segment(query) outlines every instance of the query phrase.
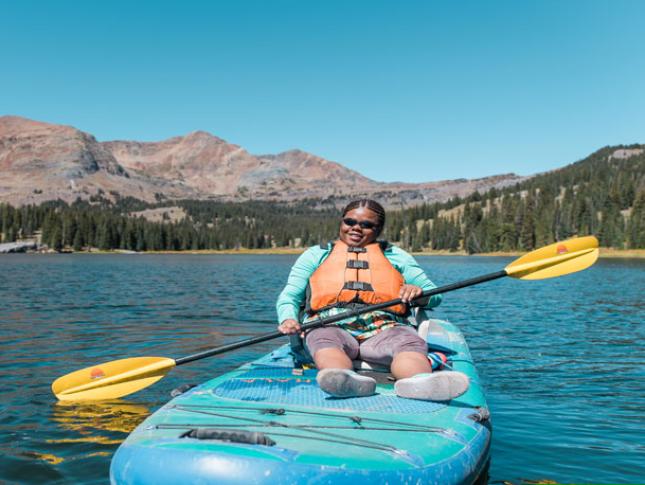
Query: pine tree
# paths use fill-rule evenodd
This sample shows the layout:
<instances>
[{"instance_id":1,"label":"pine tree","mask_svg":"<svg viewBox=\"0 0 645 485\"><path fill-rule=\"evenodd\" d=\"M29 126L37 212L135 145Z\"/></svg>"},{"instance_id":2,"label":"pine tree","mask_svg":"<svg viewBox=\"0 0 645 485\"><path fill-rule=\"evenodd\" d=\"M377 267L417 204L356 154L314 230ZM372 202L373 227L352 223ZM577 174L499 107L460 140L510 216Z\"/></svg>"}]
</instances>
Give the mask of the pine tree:
<instances>
[{"instance_id":1,"label":"pine tree","mask_svg":"<svg viewBox=\"0 0 645 485\"><path fill-rule=\"evenodd\" d=\"M74 251L81 251L83 246L83 241L81 233L81 231L77 228L74 234L73 239L72 246Z\"/></svg>"},{"instance_id":2,"label":"pine tree","mask_svg":"<svg viewBox=\"0 0 645 485\"><path fill-rule=\"evenodd\" d=\"M483 251L481 240L481 230L480 225L483 218L483 212L479 203L470 204L468 201L464 208L463 218L464 228L464 248L469 254L478 253ZM477 198L481 199L481 195Z\"/></svg>"},{"instance_id":3,"label":"pine tree","mask_svg":"<svg viewBox=\"0 0 645 485\"><path fill-rule=\"evenodd\" d=\"M48 245L51 249L53 249L59 253L63 248L63 244L62 233L61 225L57 224L53 226L53 227L49 236Z\"/></svg>"},{"instance_id":4,"label":"pine tree","mask_svg":"<svg viewBox=\"0 0 645 485\"><path fill-rule=\"evenodd\" d=\"M521 207L521 221L519 229L519 248L526 251L533 250L535 247L536 236L535 238L535 216L534 211L535 203L534 198L531 192L529 192Z\"/></svg>"},{"instance_id":5,"label":"pine tree","mask_svg":"<svg viewBox=\"0 0 645 485\"><path fill-rule=\"evenodd\" d=\"M619 185L619 178L616 178L610 189L606 197L602 213L602 219L599 231L599 240L601 245L607 247L622 248L625 236L624 231L624 220L621 213L622 198L621 189Z\"/></svg>"},{"instance_id":6,"label":"pine tree","mask_svg":"<svg viewBox=\"0 0 645 485\"><path fill-rule=\"evenodd\" d=\"M627 241L630 248L645 248L645 187L636 194L628 225Z\"/></svg>"}]
</instances>

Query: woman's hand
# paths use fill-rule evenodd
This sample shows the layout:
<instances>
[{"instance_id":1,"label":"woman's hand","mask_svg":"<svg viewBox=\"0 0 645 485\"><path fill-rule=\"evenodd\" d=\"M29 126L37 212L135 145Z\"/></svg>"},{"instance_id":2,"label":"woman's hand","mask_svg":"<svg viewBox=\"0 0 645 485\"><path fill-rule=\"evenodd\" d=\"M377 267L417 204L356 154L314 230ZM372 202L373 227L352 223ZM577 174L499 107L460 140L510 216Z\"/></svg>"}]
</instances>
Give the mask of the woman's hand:
<instances>
[{"instance_id":1,"label":"woman's hand","mask_svg":"<svg viewBox=\"0 0 645 485\"><path fill-rule=\"evenodd\" d=\"M404 303L408 303L421 295L423 291L420 287L413 285L408 284L404 284L401 288L399 293L399 297Z\"/></svg>"},{"instance_id":2,"label":"woman's hand","mask_svg":"<svg viewBox=\"0 0 645 485\"><path fill-rule=\"evenodd\" d=\"M278 327L278 329L281 333L289 335L298 333L301 329L300 324L294 319L285 319Z\"/></svg>"}]
</instances>

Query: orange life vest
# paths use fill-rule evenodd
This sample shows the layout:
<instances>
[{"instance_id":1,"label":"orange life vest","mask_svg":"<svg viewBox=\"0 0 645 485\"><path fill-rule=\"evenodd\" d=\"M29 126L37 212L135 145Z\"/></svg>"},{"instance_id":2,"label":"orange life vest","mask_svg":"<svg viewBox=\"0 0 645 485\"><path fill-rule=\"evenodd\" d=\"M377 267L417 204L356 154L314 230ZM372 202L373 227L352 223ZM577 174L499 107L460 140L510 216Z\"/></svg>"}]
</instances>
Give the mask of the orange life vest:
<instances>
[{"instance_id":1,"label":"orange life vest","mask_svg":"<svg viewBox=\"0 0 645 485\"><path fill-rule=\"evenodd\" d=\"M325 309L337 306L348 306L353 303L365 304L370 305L384 302L398 298L400 289L404 282L403 276L396 269L385 256L379 243L375 242L364 247L352 247L339 240L335 242L331 253L314 272L309 280L307 313L313 314ZM406 305L400 304L384 309L390 312L403 315L407 313L408 309Z\"/></svg>"}]
</instances>

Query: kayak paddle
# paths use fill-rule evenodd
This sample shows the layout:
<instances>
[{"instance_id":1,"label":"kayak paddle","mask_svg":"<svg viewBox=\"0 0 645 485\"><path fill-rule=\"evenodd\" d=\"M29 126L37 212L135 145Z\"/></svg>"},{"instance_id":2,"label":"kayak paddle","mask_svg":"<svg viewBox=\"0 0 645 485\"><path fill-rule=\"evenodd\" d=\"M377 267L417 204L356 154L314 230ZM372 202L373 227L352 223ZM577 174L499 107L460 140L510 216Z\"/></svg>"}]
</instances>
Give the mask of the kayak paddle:
<instances>
[{"instance_id":1,"label":"kayak paddle","mask_svg":"<svg viewBox=\"0 0 645 485\"><path fill-rule=\"evenodd\" d=\"M218 347L178 359L159 357L139 357L117 360L79 370L58 378L52 385L52 391L60 401L108 400L126 396L151 385L163 378L173 367L284 336L279 332L272 332L260 336ZM500 271L425 291L411 303L411 307L424 298L508 276L524 280L534 280L555 277L583 270L592 265L598 257L599 252L597 239L591 235L567 240L549 245L526 254L513 262ZM367 306L330 317L315 320L301 326L302 331L330 324L350 317L402 303L401 298Z\"/></svg>"}]
</instances>

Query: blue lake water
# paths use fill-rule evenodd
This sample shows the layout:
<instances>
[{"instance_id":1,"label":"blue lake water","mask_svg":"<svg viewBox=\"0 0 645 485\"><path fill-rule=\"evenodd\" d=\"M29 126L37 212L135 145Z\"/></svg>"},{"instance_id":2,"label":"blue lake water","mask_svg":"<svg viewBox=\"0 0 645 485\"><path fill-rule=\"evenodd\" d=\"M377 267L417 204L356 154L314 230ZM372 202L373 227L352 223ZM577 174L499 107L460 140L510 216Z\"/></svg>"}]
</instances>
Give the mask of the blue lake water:
<instances>
[{"instance_id":1,"label":"blue lake water","mask_svg":"<svg viewBox=\"0 0 645 485\"><path fill-rule=\"evenodd\" d=\"M50 390L51 382L61 375L91 365L120 358L153 355L177 358L275 329L274 303L296 256L206 255L80 255L8 255L0 257L0 483L107 483L111 456L130 430L169 398L169 392L183 383L198 383L272 350L282 340L272 341L180 367L151 387L118 402L102 405L58 405ZM448 294L434 316L457 322L467 339L482 378L493 417L494 436L490 483L550 480L565 483L645 483L645 374L642 367L645 361L645 260L602 260L584 272L555 279L532 282L507 278ZM503 269L511 258L421 256L418 260L438 286Z\"/></svg>"}]
</instances>

